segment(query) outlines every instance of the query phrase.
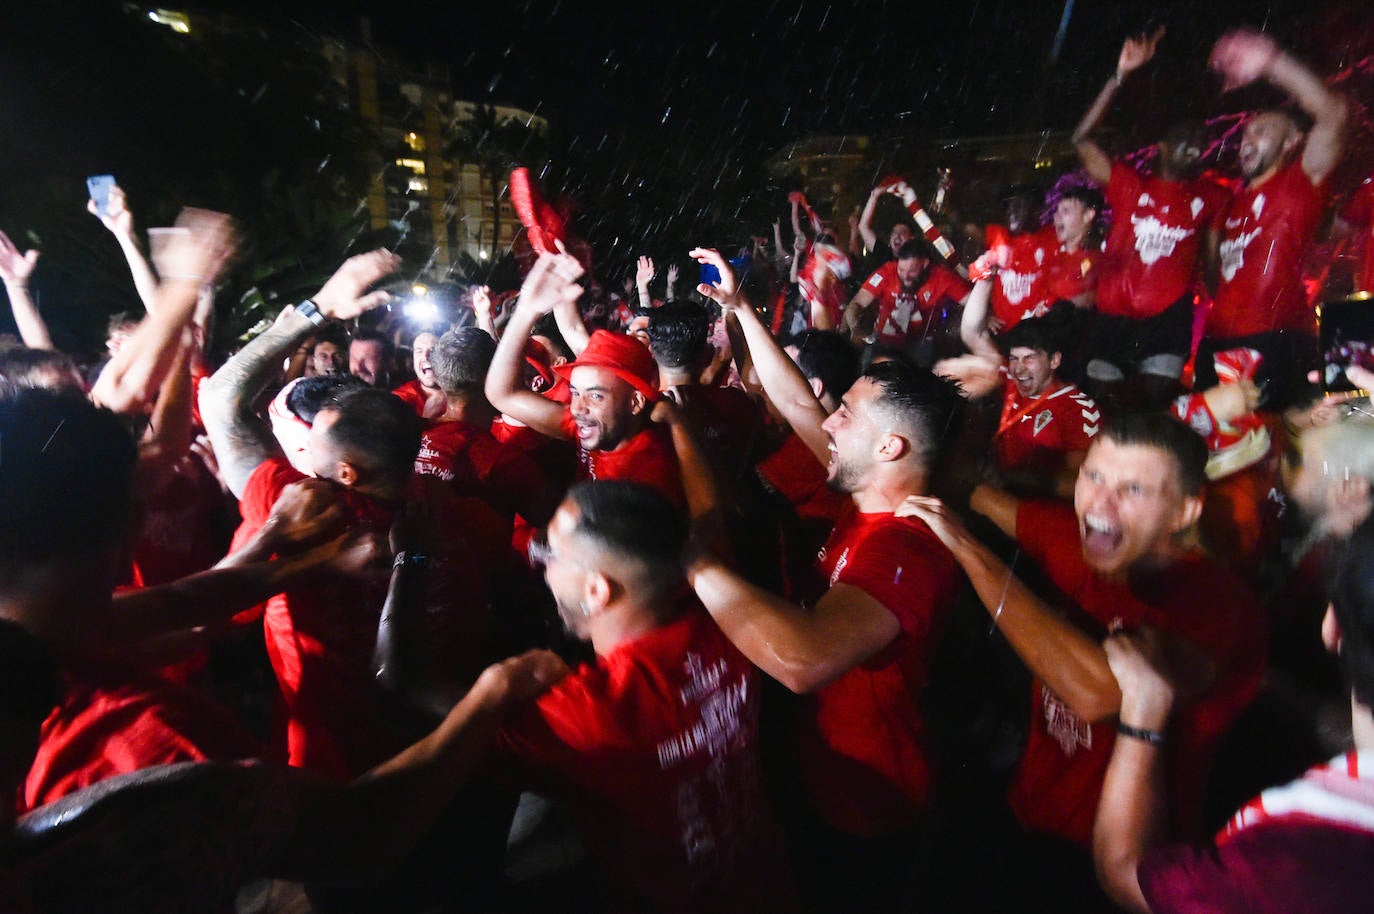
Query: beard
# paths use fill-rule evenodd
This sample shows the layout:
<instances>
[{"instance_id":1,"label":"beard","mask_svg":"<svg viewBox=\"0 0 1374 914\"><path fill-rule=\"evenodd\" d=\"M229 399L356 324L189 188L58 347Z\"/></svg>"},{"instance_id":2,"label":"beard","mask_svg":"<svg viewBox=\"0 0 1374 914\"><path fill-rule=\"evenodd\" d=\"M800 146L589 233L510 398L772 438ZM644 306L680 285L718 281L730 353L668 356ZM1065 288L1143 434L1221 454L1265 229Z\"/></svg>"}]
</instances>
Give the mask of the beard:
<instances>
[{"instance_id":1,"label":"beard","mask_svg":"<svg viewBox=\"0 0 1374 914\"><path fill-rule=\"evenodd\" d=\"M563 600L555 598L557 611L565 631L572 636L580 641L587 641L586 630L588 616L577 606L568 606Z\"/></svg>"},{"instance_id":2,"label":"beard","mask_svg":"<svg viewBox=\"0 0 1374 914\"><path fill-rule=\"evenodd\" d=\"M857 466L853 461L841 460L836 455L833 474L827 479L826 484L831 490L842 494L851 494L860 487L863 472L861 467Z\"/></svg>"}]
</instances>

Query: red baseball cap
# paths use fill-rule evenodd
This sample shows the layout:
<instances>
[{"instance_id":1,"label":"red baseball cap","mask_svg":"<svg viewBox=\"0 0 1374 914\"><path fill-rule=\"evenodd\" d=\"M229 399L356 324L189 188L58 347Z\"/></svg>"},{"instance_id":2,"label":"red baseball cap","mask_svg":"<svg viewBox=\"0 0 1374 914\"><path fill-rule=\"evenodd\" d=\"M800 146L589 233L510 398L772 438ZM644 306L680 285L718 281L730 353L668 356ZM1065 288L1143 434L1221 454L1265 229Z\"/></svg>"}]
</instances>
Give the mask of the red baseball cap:
<instances>
[{"instance_id":1,"label":"red baseball cap","mask_svg":"<svg viewBox=\"0 0 1374 914\"><path fill-rule=\"evenodd\" d=\"M659 396L657 367L649 350L638 340L629 336L604 330L596 330L591 334L587 347L574 362L554 367L554 372L561 378L570 379L571 372L578 366L597 367L607 369L652 401Z\"/></svg>"}]
</instances>

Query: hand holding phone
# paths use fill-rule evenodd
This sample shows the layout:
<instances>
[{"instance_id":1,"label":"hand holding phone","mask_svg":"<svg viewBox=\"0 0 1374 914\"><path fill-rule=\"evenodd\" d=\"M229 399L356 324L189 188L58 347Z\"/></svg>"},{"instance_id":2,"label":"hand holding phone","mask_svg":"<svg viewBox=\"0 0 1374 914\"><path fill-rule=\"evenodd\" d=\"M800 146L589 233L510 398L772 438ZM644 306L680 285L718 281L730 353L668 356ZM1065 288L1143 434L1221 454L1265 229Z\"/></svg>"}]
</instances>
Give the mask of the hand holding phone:
<instances>
[{"instance_id":1,"label":"hand holding phone","mask_svg":"<svg viewBox=\"0 0 1374 914\"><path fill-rule=\"evenodd\" d=\"M111 191L116 185L116 179L111 175L95 175L87 178L86 182L90 199L94 202L96 215L103 218L109 215L109 204Z\"/></svg>"}]
</instances>

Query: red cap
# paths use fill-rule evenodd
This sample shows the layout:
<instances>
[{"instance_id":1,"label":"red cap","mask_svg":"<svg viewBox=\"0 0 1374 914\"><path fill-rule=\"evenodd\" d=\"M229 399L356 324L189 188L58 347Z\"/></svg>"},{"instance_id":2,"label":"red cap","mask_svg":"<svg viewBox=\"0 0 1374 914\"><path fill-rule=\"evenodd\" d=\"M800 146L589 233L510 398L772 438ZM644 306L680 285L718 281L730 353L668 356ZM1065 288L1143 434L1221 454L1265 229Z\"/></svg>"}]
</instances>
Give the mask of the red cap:
<instances>
[{"instance_id":1,"label":"red cap","mask_svg":"<svg viewBox=\"0 0 1374 914\"><path fill-rule=\"evenodd\" d=\"M632 337L604 330L596 330L591 335L587 346L576 361L555 367L554 372L564 379L569 379L573 369L580 366L599 367L608 370L640 392L650 401L656 400L659 394L657 379L657 367L649 350L638 340Z\"/></svg>"}]
</instances>

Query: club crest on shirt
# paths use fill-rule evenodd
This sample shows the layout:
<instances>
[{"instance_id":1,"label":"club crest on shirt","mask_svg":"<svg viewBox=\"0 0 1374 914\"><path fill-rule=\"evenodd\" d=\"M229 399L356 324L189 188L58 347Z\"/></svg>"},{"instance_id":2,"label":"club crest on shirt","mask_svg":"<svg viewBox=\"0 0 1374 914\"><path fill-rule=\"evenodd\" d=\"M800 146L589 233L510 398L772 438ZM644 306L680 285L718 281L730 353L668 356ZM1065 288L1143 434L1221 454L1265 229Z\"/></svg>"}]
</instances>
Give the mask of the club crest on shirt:
<instances>
[{"instance_id":1,"label":"club crest on shirt","mask_svg":"<svg viewBox=\"0 0 1374 914\"><path fill-rule=\"evenodd\" d=\"M1053 414L1050 409L1046 409L1038 413L1035 417L1033 429L1033 437L1038 435L1043 429L1049 425L1053 418Z\"/></svg>"}]
</instances>

